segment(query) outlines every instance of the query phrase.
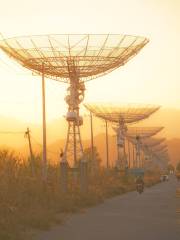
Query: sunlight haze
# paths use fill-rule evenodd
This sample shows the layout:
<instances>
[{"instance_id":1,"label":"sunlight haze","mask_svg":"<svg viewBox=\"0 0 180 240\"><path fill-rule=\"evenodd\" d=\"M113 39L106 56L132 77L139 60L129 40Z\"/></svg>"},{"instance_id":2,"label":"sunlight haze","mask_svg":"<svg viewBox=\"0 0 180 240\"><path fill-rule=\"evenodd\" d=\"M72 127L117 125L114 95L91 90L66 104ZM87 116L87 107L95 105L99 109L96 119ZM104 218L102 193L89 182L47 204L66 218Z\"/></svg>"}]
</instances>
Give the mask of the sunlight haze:
<instances>
[{"instance_id":1,"label":"sunlight haze","mask_svg":"<svg viewBox=\"0 0 180 240\"><path fill-rule=\"evenodd\" d=\"M12 1L1 1L0 17L1 15L0 27L0 31L5 38L10 36L41 34L60 33L115 33L146 36L150 41L142 50L139 54L122 67L109 74L94 80L86 84L86 93L85 102L99 101L134 102L159 104L165 107L180 108L180 48L179 44L180 40L180 1L176 0L113 0L109 1L97 0L85 1L87 0L65 1L52 0L50 1L34 0L28 1L20 0ZM34 122L41 122L41 77L32 75L31 71L24 69L16 63L13 59L9 59L4 53L0 52L0 115L14 117L23 121ZM63 83L47 79L46 84L47 110L47 119L50 120L61 117L66 114L67 105L64 101L67 85Z\"/></svg>"}]
</instances>

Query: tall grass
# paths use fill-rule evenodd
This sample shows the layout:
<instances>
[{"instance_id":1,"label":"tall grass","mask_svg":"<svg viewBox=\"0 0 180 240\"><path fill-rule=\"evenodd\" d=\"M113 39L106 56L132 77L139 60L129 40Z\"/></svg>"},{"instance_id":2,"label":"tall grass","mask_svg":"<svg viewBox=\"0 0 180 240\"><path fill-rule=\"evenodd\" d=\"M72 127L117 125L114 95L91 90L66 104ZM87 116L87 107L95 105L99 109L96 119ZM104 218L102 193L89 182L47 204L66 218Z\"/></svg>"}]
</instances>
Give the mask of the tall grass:
<instances>
[{"instance_id":1,"label":"tall grass","mask_svg":"<svg viewBox=\"0 0 180 240\"><path fill-rule=\"evenodd\" d=\"M26 233L30 228L47 229L53 224L61 222L64 218L61 218L62 213L75 212L82 208L102 202L106 198L114 196L135 189L134 178L131 176L121 176L112 170L107 171L102 168L94 174L89 176L89 189L88 194L82 194L72 181L69 184L69 190L67 194L62 194L60 190L59 175L59 165L48 165L48 178L46 186L41 179L41 158L37 156L34 160L35 164L35 173L32 177L31 166L29 161L25 161L8 150L1 150L0 153L0 239L5 240L18 240L27 239ZM147 184L151 184L157 182L156 176L150 173L145 177Z\"/></svg>"}]
</instances>

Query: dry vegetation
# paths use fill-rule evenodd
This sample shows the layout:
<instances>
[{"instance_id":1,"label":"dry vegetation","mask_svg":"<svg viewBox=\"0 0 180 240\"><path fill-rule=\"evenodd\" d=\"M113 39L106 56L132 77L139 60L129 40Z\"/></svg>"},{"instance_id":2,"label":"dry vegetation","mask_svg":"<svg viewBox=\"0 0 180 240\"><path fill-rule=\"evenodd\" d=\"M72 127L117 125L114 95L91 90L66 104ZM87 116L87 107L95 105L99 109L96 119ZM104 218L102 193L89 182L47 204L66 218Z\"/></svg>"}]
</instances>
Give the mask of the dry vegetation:
<instances>
[{"instance_id":1,"label":"dry vegetation","mask_svg":"<svg viewBox=\"0 0 180 240\"><path fill-rule=\"evenodd\" d=\"M90 177L89 182L89 190L88 194L82 195L72 182L69 186L69 191L66 195L61 193L59 181L59 167L48 165L48 182L45 186L41 180L41 159L38 157L35 158L35 176L32 178L30 163L23 161L12 152L5 150L1 150L0 153L0 239L5 240L16 240L27 239L24 234L26 234L28 229L46 229L55 223L59 223L63 220L60 216L64 213L71 213L83 208L100 203L106 198L131 191L135 188L134 179L132 176L124 176L120 177L117 173L111 170L108 172L104 169ZM158 173L148 173L145 177L146 184L149 186L158 182L159 180L159 174Z\"/></svg>"}]
</instances>

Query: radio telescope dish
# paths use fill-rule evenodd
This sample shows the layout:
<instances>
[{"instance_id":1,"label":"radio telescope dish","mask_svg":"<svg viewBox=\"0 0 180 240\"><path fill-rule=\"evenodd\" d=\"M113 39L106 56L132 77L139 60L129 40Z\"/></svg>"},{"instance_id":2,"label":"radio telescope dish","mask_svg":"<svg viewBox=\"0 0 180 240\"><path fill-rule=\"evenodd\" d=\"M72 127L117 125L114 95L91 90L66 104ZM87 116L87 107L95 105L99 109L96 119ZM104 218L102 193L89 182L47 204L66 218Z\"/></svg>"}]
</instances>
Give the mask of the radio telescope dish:
<instances>
[{"instance_id":1,"label":"radio telescope dish","mask_svg":"<svg viewBox=\"0 0 180 240\"><path fill-rule=\"evenodd\" d=\"M157 166L163 171L167 169L168 161L169 163L169 157L168 152L166 149L165 151L159 152L152 152L152 150L149 154L151 160L146 162L146 169L156 168Z\"/></svg>"},{"instance_id":2,"label":"radio telescope dish","mask_svg":"<svg viewBox=\"0 0 180 240\"><path fill-rule=\"evenodd\" d=\"M151 137L147 139L143 139L142 142L143 145L148 147L152 147L156 146L160 144L166 140L166 138L151 138Z\"/></svg>"},{"instance_id":3,"label":"radio telescope dish","mask_svg":"<svg viewBox=\"0 0 180 240\"><path fill-rule=\"evenodd\" d=\"M160 152L165 150L166 148L167 150L167 145L165 144L161 144L157 146L155 146L151 149L156 152Z\"/></svg>"},{"instance_id":4,"label":"radio telescope dish","mask_svg":"<svg viewBox=\"0 0 180 240\"><path fill-rule=\"evenodd\" d=\"M155 164L161 165L161 167L165 165L163 164L167 164L168 161L166 161L167 157L167 145L165 144L164 143L166 139L164 138L148 138L146 139L142 139L141 141L141 145L142 149L146 155L151 156L149 157L153 160L151 161L146 163L146 167L148 167L149 163L152 167L152 163L153 164L157 165Z\"/></svg>"},{"instance_id":5,"label":"radio telescope dish","mask_svg":"<svg viewBox=\"0 0 180 240\"><path fill-rule=\"evenodd\" d=\"M88 103L84 104L86 108L96 116L107 121L109 121L118 124L118 127L114 128L117 134L117 158L116 165L119 169L124 170L127 166L127 160L126 158L124 149L125 145L125 141L126 135L128 131L127 124L133 123L144 119L149 117L152 113L156 112L160 107L158 106L151 105L129 104L114 104L100 103L96 104L92 103ZM158 129L152 129L156 132L159 131L159 127Z\"/></svg>"},{"instance_id":6,"label":"radio telescope dish","mask_svg":"<svg viewBox=\"0 0 180 240\"><path fill-rule=\"evenodd\" d=\"M152 153L153 147L155 147L159 145L164 141L165 141L165 138L158 138L160 139L153 138L151 137L155 135L163 129L163 127L129 127L126 136L129 141L135 146L136 152L136 159L134 162L134 164L136 167L140 165L139 164L140 162L142 167L144 164L142 160L140 155L140 151L144 152L144 154L148 155Z\"/></svg>"},{"instance_id":7,"label":"radio telescope dish","mask_svg":"<svg viewBox=\"0 0 180 240\"><path fill-rule=\"evenodd\" d=\"M139 121L149 117L152 114L157 111L160 107L160 106L136 104L121 104L97 103L87 103L83 105L97 117L107 120L111 122L118 123L122 122L125 124L138 122Z\"/></svg>"},{"instance_id":8,"label":"radio telescope dish","mask_svg":"<svg viewBox=\"0 0 180 240\"><path fill-rule=\"evenodd\" d=\"M126 135L127 137L132 138L136 138L137 136L141 138L139 139L150 138L150 139L146 140L147 143L151 142L148 140L152 139L150 140L152 141L157 139L153 139L149 137L151 137L161 131L164 127L129 127L127 132Z\"/></svg>"},{"instance_id":9,"label":"radio telescope dish","mask_svg":"<svg viewBox=\"0 0 180 240\"><path fill-rule=\"evenodd\" d=\"M106 34L93 35L85 34L70 34L64 35L59 34L55 35L42 35L26 36L3 39L0 43L0 48L7 54L18 62L24 67L29 69L37 74L42 75L42 79L46 77L69 84L68 93L65 100L68 105L68 112L66 118L68 122L68 131L66 144L63 156L63 162L67 162L67 160L76 165L78 159L81 159L83 155L83 150L80 133L80 127L83 123L83 119L79 114L79 104L83 101L85 89L84 82L98 77L108 73L123 65L134 56L148 43L148 39L143 37L126 35ZM43 120L45 117L45 108L43 105ZM43 128L45 133L45 123L43 123Z\"/></svg>"},{"instance_id":10,"label":"radio telescope dish","mask_svg":"<svg viewBox=\"0 0 180 240\"><path fill-rule=\"evenodd\" d=\"M167 169L167 165L169 161L169 158L167 146L165 148L165 144L160 150L160 148L156 150L154 149L152 149L152 153L151 153L153 157L153 161L154 165L158 165L162 170L165 169L163 170Z\"/></svg>"},{"instance_id":11,"label":"radio telescope dish","mask_svg":"<svg viewBox=\"0 0 180 240\"><path fill-rule=\"evenodd\" d=\"M70 82L70 79L74 78L74 81L77 77L80 81L86 81L92 79L109 72L123 65L134 56L148 43L148 39L143 37L117 34L91 34L93 35L85 34L68 34L66 35L59 34L55 35L43 35L25 36L5 39L0 42L1 49L25 67L41 75L43 72L46 77L54 79L59 81ZM44 70L42 70L42 64L44 64Z\"/></svg>"}]
</instances>

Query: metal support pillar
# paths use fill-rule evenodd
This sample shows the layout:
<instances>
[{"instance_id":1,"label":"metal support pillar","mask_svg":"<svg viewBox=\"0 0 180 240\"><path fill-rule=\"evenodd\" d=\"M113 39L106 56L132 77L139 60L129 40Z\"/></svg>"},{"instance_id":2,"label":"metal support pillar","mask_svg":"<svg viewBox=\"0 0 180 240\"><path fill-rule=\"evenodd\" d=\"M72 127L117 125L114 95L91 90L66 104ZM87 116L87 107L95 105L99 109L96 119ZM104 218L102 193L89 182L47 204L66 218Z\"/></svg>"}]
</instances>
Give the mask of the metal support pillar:
<instances>
[{"instance_id":1,"label":"metal support pillar","mask_svg":"<svg viewBox=\"0 0 180 240\"><path fill-rule=\"evenodd\" d=\"M91 160L94 167L95 156L94 158L94 142L93 127L93 119L91 111L90 113L90 123L91 137Z\"/></svg>"},{"instance_id":2,"label":"metal support pillar","mask_svg":"<svg viewBox=\"0 0 180 240\"><path fill-rule=\"evenodd\" d=\"M119 127L117 131L117 141L118 155L117 166L120 170L125 171L126 167L126 162L125 145L125 134L127 130L127 129L124 123L123 119L121 119L119 123Z\"/></svg>"},{"instance_id":3,"label":"metal support pillar","mask_svg":"<svg viewBox=\"0 0 180 240\"><path fill-rule=\"evenodd\" d=\"M140 146L141 148L140 143L141 145L140 141L140 137L138 135L136 138L136 167L138 168L142 167L140 166L141 164L140 160L141 162L141 151Z\"/></svg>"},{"instance_id":4,"label":"metal support pillar","mask_svg":"<svg viewBox=\"0 0 180 240\"><path fill-rule=\"evenodd\" d=\"M136 164L135 155L135 147L133 143L132 147L133 149L133 168L136 168Z\"/></svg>"},{"instance_id":5,"label":"metal support pillar","mask_svg":"<svg viewBox=\"0 0 180 240\"><path fill-rule=\"evenodd\" d=\"M61 187L61 191L64 193L66 193L68 189L68 165L67 161L61 161L60 164L60 177Z\"/></svg>"},{"instance_id":6,"label":"metal support pillar","mask_svg":"<svg viewBox=\"0 0 180 240\"><path fill-rule=\"evenodd\" d=\"M47 182L47 155L46 138L46 108L45 89L45 85L44 68L44 62L42 65L42 111L43 127L43 144L42 161L42 175L43 181Z\"/></svg>"},{"instance_id":7,"label":"metal support pillar","mask_svg":"<svg viewBox=\"0 0 180 240\"><path fill-rule=\"evenodd\" d=\"M109 167L109 147L108 134L108 125L107 120L105 120L106 134L106 162L107 170Z\"/></svg>"},{"instance_id":8,"label":"metal support pillar","mask_svg":"<svg viewBox=\"0 0 180 240\"><path fill-rule=\"evenodd\" d=\"M68 104L68 112L66 118L68 122L68 130L66 143L65 147L63 161L68 162L71 167L72 165L74 176L74 180L77 184L77 169L79 166L80 176L80 189L84 192L87 184L87 164L86 159L84 159L83 149L80 132L80 127L83 123L83 119L82 118L79 114L79 106L82 101L83 101L84 97L84 95L85 87L83 82L81 82L76 71L76 67L74 62L70 57L67 62L67 65L69 74L70 84L67 90L68 93L65 99L67 104Z\"/></svg>"},{"instance_id":9,"label":"metal support pillar","mask_svg":"<svg viewBox=\"0 0 180 240\"><path fill-rule=\"evenodd\" d=\"M128 166L130 170L131 164L131 157L130 144L129 140L127 139L128 153Z\"/></svg>"},{"instance_id":10,"label":"metal support pillar","mask_svg":"<svg viewBox=\"0 0 180 240\"><path fill-rule=\"evenodd\" d=\"M88 192L88 165L87 161L81 160L80 163L80 190L83 194L84 193Z\"/></svg>"},{"instance_id":11,"label":"metal support pillar","mask_svg":"<svg viewBox=\"0 0 180 240\"><path fill-rule=\"evenodd\" d=\"M126 147L127 142L125 137L124 140L123 153L124 157L123 158L124 162L123 160L124 169L128 170L126 169L129 167L128 162L127 154L126 151L127 150Z\"/></svg>"},{"instance_id":12,"label":"metal support pillar","mask_svg":"<svg viewBox=\"0 0 180 240\"><path fill-rule=\"evenodd\" d=\"M138 151L136 149L136 168L137 168L141 167L139 166L140 162L140 155Z\"/></svg>"}]
</instances>

